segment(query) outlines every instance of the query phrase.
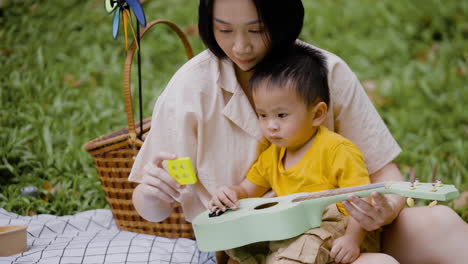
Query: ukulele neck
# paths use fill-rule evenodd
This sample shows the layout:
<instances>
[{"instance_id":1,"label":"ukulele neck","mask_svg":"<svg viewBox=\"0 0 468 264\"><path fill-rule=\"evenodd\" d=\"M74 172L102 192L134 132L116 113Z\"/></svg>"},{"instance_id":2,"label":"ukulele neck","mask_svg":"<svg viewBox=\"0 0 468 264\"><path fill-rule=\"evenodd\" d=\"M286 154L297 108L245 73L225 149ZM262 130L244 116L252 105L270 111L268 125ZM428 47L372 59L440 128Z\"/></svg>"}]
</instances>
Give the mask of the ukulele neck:
<instances>
[{"instance_id":1,"label":"ukulele neck","mask_svg":"<svg viewBox=\"0 0 468 264\"><path fill-rule=\"evenodd\" d=\"M376 184L371 184L359 186L348 187L316 192L311 193L307 195L296 198L291 202L299 202L307 200L315 199L319 198L332 197L338 202L346 199L348 194L353 193L358 196L362 197L369 196L372 192L377 191L381 193L388 193L384 191L386 183L374 183Z\"/></svg>"}]
</instances>

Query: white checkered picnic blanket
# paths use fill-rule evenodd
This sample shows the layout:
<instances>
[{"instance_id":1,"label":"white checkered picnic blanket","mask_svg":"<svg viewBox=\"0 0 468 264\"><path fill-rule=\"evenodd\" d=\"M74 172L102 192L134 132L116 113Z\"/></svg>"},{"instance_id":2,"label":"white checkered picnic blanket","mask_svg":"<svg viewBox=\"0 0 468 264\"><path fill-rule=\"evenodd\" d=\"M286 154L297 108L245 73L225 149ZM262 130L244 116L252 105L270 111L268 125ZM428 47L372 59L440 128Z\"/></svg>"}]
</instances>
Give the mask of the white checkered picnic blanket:
<instances>
[{"instance_id":1,"label":"white checkered picnic blanket","mask_svg":"<svg viewBox=\"0 0 468 264\"><path fill-rule=\"evenodd\" d=\"M212 264L216 262L213 253L204 253L199 251L194 240L182 238L174 239L118 230L110 210L101 209L87 211L68 216L41 215L31 216L22 216L12 213L0 208L0 226L7 225L28 225L27 231L28 249L24 253L6 257L0 257L0 264L20 263L55 264L64 263L68 264L77 263L89 264L94 263L194 263Z\"/></svg>"}]
</instances>

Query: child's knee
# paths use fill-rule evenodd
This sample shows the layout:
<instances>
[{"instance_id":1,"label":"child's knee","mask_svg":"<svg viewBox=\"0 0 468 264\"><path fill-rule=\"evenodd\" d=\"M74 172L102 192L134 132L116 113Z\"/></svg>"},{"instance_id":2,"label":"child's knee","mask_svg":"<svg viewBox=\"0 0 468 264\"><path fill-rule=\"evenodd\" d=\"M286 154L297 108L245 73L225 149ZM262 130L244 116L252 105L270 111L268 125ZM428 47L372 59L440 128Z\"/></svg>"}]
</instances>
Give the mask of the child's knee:
<instances>
[{"instance_id":1,"label":"child's knee","mask_svg":"<svg viewBox=\"0 0 468 264\"><path fill-rule=\"evenodd\" d=\"M374 263L385 264L399 264L399 262L391 256L383 253L362 253L359 258L355 261L354 260L353 264L370 264Z\"/></svg>"},{"instance_id":2,"label":"child's knee","mask_svg":"<svg viewBox=\"0 0 468 264\"><path fill-rule=\"evenodd\" d=\"M378 262L374 262L376 263L389 264L397 264L399 263L396 259L391 256L387 254L381 253L374 253L378 255Z\"/></svg>"}]
</instances>

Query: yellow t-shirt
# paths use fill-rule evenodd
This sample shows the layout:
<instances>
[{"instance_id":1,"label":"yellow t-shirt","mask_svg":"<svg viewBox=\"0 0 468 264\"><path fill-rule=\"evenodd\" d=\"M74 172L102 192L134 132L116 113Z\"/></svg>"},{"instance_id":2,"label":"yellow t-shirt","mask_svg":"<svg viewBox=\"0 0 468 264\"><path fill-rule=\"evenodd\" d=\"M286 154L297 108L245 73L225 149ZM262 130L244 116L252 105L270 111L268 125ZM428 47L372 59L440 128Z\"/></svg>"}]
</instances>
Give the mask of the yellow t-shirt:
<instances>
[{"instance_id":1,"label":"yellow t-shirt","mask_svg":"<svg viewBox=\"0 0 468 264\"><path fill-rule=\"evenodd\" d=\"M272 144L268 149L263 152L249 170L246 176L248 180L257 185L267 188L272 188L276 193L279 196L302 192L313 192L339 188L369 184L370 182L368 171L365 165L363 155L359 149L349 140L336 133L330 131L325 127L321 126L318 131L312 144L304 156L298 163L287 169L284 169L282 160L285 153L285 148L280 148ZM341 205L340 211L345 212Z\"/></svg>"}]
</instances>

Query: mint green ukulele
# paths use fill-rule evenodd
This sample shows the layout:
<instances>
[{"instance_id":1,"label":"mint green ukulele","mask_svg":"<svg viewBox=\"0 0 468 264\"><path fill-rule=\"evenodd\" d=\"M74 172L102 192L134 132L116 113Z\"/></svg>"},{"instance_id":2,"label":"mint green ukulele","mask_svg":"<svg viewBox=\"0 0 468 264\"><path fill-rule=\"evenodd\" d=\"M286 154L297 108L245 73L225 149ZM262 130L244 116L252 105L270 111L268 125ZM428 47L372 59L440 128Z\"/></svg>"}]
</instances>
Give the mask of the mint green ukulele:
<instances>
[{"instance_id":1,"label":"mint green ukulele","mask_svg":"<svg viewBox=\"0 0 468 264\"><path fill-rule=\"evenodd\" d=\"M361 197L368 197L373 192L384 194L396 194L401 196L422 199L444 201L451 200L459 195L458 190L452 185L425 183L395 182L391 183L379 183L345 188L309 193L300 193L272 198L255 198L241 199L239 209L227 211L220 216L210 217L208 210L198 215L192 223L198 246L201 251L208 252L230 249L261 241L271 241L287 239L299 235L312 228L320 227L323 210L329 205L345 200L351 194Z\"/></svg>"}]
</instances>

